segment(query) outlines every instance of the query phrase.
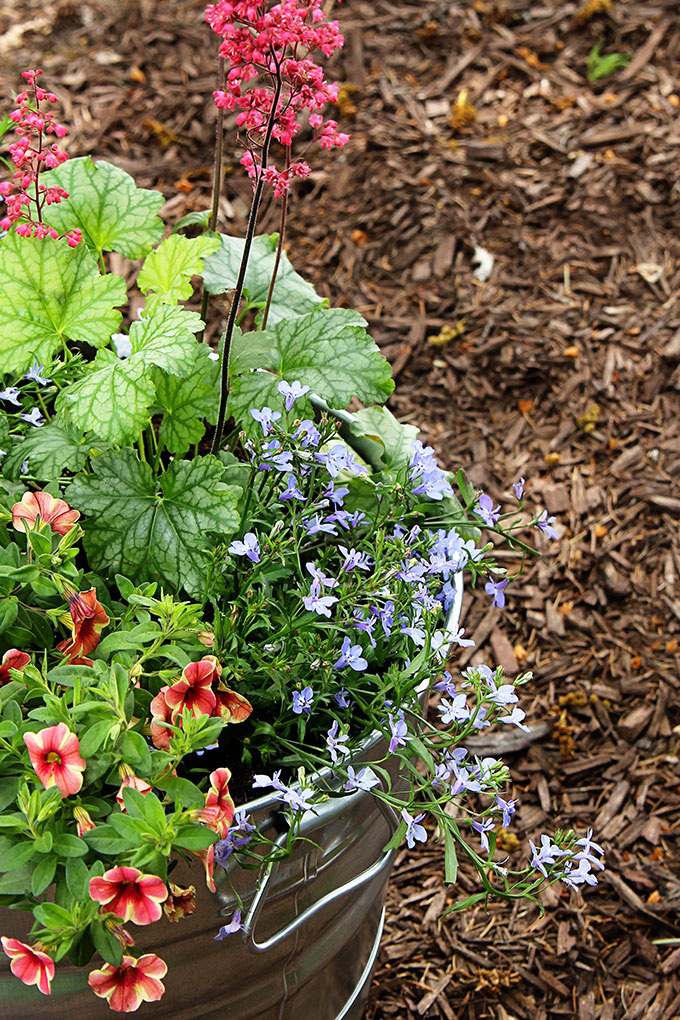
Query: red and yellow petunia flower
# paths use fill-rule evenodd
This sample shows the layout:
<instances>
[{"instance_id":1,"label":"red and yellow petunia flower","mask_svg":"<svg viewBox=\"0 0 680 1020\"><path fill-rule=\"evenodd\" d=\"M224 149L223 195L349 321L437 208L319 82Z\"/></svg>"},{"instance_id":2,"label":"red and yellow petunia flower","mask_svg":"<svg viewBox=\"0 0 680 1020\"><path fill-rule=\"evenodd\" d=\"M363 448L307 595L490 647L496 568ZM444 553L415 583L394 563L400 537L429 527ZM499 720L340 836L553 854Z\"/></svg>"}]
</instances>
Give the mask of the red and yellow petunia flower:
<instances>
[{"instance_id":1,"label":"red and yellow petunia flower","mask_svg":"<svg viewBox=\"0 0 680 1020\"><path fill-rule=\"evenodd\" d=\"M77 834L79 838L82 838L85 833L92 830L96 827L88 811L78 804L73 808L73 812L77 825Z\"/></svg>"},{"instance_id":2,"label":"red and yellow petunia flower","mask_svg":"<svg viewBox=\"0 0 680 1020\"><path fill-rule=\"evenodd\" d=\"M170 893L163 906L164 912L169 921L173 922L177 922L182 918L193 914L196 904L195 899L196 887L192 885L186 888L181 887L169 882Z\"/></svg>"},{"instance_id":3,"label":"red and yellow petunia flower","mask_svg":"<svg viewBox=\"0 0 680 1020\"><path fill-rule=\"evenodd\" d=\"M216 699L216 706L212 716L221 717L226 723L238 723L247 719L252 712L252 705L243 695L219 683L215 693Z\"/></svg>"},{"instance_id":4,"label":"red and yellow petunia flower","mask_svg":"<svg viewBox=\"0 0 680 1020\"><path fill-rule=\"evenodd\" d=\"M145 795L152 790L152 786L147 782L136 775L130 767L125 763L119 764L119 773L121 777L121 784L118 792L116 798L122 812L126 813L123 792L126 787L130 787Z\"/></svg>"},{"instance_id":5,"label":"red and yellow petunia flower","mask_svg":"<svg viewBox=\"0 0 680 1020\"><path fill-rule=\"evenodd\" d=\"M146 875L137 869L129 866L117 866L107 871L103 876L92 878L89 884L90 897L126 922L130 921L139 925L146 925L159 920L162 914L161 904L167 899L168 891L164 882L156 875Z\"/></svg>"},{"instance_id":6,"label":"red and yellow petunia flower","mask_svg":"<svg viewBox=\"0 0 680 1020\"><path fill-rule=\"evenodd\" d=\"M0 667L0 687L10 681L10 669L23 670L24 666L31 660L28 654L17 649L10 649L4 653Z\"/></svg>"},{"instance_id":7,"label":"red and yellow petunia flower","mask_svg":"<svg viewBox=\"0 0 680 1020\"><path fill-rule=\"evenodd\" d=\"M80 516L79 512L70 508L64 500L56 498L46 491L26 492L19 503L14 504L11 511L13 524L15 529L22 532L34 529L37 519L40 518L38 530L48 527L55 533L64 536L74 527Z\"/></svg>"},{"instance_id":8,"label":"red and yellow petunia flower","mask_svg":"<svg viewBox=\"0 0 680 1020\"><path fill-rule=\"evenodd\" d=\"M40 992L47 995L51 994L51 985L55 972L55 965L53 960L45 953L21 942L16 939L3 936L0 939L4 951L11 961L11 972L26 985L36 985Z\"/></svg>"},{"instance_id":9,"label":"red and yellow petunia flower","mask_svg":"<svg viewBox=\"0 0 680 1020\"><path fill-rule=\"evenodd\" d=\"M137 1010L142 1002L157 1002L164 994L165 988L161 980L167 972L167 964L152 952L136 959L130 956L124 956L119 967L106 963L101 969L92 971L88 978L89 985L96 995L107 1000L111 1009L120 1012L132 1012Z\"/></svg>"},{"instance_id":10,"label":"red and yellow petunia flower","mask_svg":"<svg viewBox=\"0 0 680 1020\"><path fill-rule=\"evenodd\" d=\"M229 791L228 783L231 777L230 771L226 768L221 768L211 772L210 779L211 785L206 797L205 809L201 814L201 818L207 826L217 832L222 839L226 838L230 826L233 820L235 810L235 806Z\"/></svg>"},{"instance_id":11,"label":"red and yellow petunia flower","mask_svg":"<svg viewBox=\"0 0 680 1020\"><path fill-rule=\"evenodd\" d=\"M162 687L158 694L152 699L150 706L152 717L150 728L152 741L155 747L159 749L168 750L170 746L170 741L171 731L165 726L160 725L160 723L172 723L172 711L166 701L165 696L170 687L166 685Z\"/></svg>"},{"instance_id":12,"label":"red and yellow petunia flower","mask_svg":"<svg viewBox=\"0 0 680 1020\"><path fill-rule=\"evenodd\" d=\"M72 633L71 638L58 643L57 649L68 656L68 664L78 664L91 665L91 660L86 657L99 643L102 629L109 623L109 618L96 596L96 588L83 592L66 589L72 623Z\"/></svg>"},{"instance_id":13,"label":"red and yellow petunia flower","mask_svg":"<svg viewBox=\"0 0 680 1020\"><path fill-rule=\"evenodd\" d=\"M207 656L197 662L190 663L183 669L181 679L169 687L165 694L165 701L172 711L174 719L184 709L188 709L194 717L205 715L211 716L216 706L216 697L211 688L212 682L220 677L221 669L214 656Z\"/></svg>"},{"instance_id":14,"label":"red and yellow petunia flower","mask_svg":"<svg viewBox=\"0 0 680 1020\"><path fill-rule=\"evenodd\" d=\"M38 778L46 789L56 785L64 797L77 793L81 788L83 780L82 774L86 767L86 763L80 755L78 737L62 722L55 726L46 728L36 733L26 733L23 738L28 750L30 759Z\"/></svg>"}]
</instances>

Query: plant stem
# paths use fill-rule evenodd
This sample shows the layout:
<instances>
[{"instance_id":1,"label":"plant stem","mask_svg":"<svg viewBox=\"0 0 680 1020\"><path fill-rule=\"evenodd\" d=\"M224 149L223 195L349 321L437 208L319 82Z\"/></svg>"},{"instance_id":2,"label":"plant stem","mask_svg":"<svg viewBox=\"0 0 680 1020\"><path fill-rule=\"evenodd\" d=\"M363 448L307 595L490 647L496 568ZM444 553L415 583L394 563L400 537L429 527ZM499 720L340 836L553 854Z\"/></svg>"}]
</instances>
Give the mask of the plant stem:
<instances>
[{"instance_id":1,"label":"plant stem","mask_svg":"<svg viewBox=\"0 0 680 1020\"><path fill-rule=\"evenodd\" d=\"M236 284L232 294L221 359L220 385L221 389L219 413L211 449L211 453L216 455L219 449L226 418L226 409L229 390L229 355L234 328L244 285L246 272L264 185L264 171L268 158L270 145L277 114L278 104L282 89L282 78L280 65L272 53L272 58L276 67L276 82L273 99L260 159L260 168L254 192L246 231L244 248Z\"/></svg>"},{"instance_id":2,"label":"plant stem","mask_svg":"<svg viewBox=\"0 0 680 1020\"><path fill-rule=\"evenodd\" d=\"M224 111L223 107L218 107L216 124L215 147L215 157L213 183L212 208L208 228L212 232L216 232L220 190L221 192L224 128ZM205 323L209 296L204 282L202 288L201 309L200 314L202 319ZM218 65L217 88L221 89L224 78L225 66L225 59L220 56ZM199 336L198 340L203 341L204 330Z\"/></svg>"},{"instance_id":3,"label":"plant stem","mask_svg":"<svg viewBox=\"0 0 680 1020\"><path fill-rule=\"evenodd\" d=\"M284 191L282 197L280 226L275 261L263 316L261 327L262 332L266 329L274 289L282 252L285 231L288 199L288 192ZM286 170L290 167L291 146L287 144L286 149Z\"/></svg>"}]
</instances>

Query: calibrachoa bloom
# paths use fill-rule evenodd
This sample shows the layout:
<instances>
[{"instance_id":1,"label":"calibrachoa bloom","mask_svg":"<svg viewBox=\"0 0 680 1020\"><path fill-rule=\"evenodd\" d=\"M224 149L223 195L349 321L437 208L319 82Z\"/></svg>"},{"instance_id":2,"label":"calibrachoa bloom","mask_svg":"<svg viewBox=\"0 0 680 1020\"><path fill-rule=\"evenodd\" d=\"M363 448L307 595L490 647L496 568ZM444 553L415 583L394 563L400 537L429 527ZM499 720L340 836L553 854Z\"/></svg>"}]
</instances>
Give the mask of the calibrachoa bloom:
<instances>
[{"instance_id":1,"label":"calibrachoa bloom","mask_svg":"<svg viewBox=\"0 0 680 1020\"><path fill-rule=\"evenodd\" d=\"M165 696L170 688L166 684L152 700L150 704L150 709L152 716L150 727L152 741L155 747L159 749L168 750L170 746L171 731L168 727L160 725L160 723L171 723L173 713L166 701Z\"/></svg>"},{"instance_id":2,"label":"calibrachoa bloom","mask_svg":"<svg viewBox=\"0 0 680 1020\"><path fill-rule=\"evenodd\" d=\"M27 530L32 530L39 518L38 531L47 526L55 533L64 536L73 528L80 516L79 511L70 508L64 500L56 498L48 492L40 491L38 492L26 492L20 501L14 504L11 511L13 527L17 530L23 532Z\"/></svg>"},{"instance_id":3,"label":"calibrachoa bloom","mask_svg":"<svg viewBox=\"0 0 680 1020\"><path fill-rule=\"evenodd\" d=\"M123 763L119 767L119 773L121 776L121 784L118 792L116 795L116 800L122 812L126 813L124 798L123 793L125 788L132 788L145 795L152 790L151 785L143 779L139 778L127 764Z\"/></svg>"},{"instance_id":4,"label":"calibrachoa bloom","mask_svg":"<svg viewBox=\"0 0 680 1020\"><path fill-rule=\"evenodd\" d=\"M79 592L66 587L66 593L69 603L69 610L72 621L72 637L57 643L57 649L67 655L69 664L78 664L91 665L91 660L86 657L99 643L101 632L109 622L109 618L97 597L96 589L92 588L85 592Z\"/></svg>"},{"instance_id":5,"label":"calibrachoa bloom","mask_svg":"<svg viewBox=\"0 0 680 1020\"><path fill-rule=\"evenodd\" d=\"M218 684L215 692L216 704L212 714L216 717L220 717L229 723L239 723L247 719L252 712L252 706L246 697L222 684Z\"/></svg>"},{"instance_id":6,"label":"calibrachoa bloom","mask_svg":"<svg viewBox=\"0 0 680 1020\"><path fill-rule=\"evenodd\" d=\"M0 938L4 952L11 960L11 972L26 985L36 985L40 992L47 995L51 993L51 985L55 972L55 965L52 959L45 953L21 942L14 938L4 936Z\"/></svg>"},{"instance_id":7,"label":"calibrachoa bloom","mask_svg":"<svg viewBox=\"0 0 680 1020\"><path fill-rule=\"evenodd\" d=\"M207 656L197 662L190 663L183 669L181 679L169 687L165 694L165 699L175 718L184 709L188 709L194 717L205 715L212 715L216 707L216 697L211 687L212 682L221 675L221 668L214 656Z\"/></svg>"},{"instance_id":8,"label":"calibrachoa bloom","mask_svg":"<svg viewBox=\"0 0 680 1020\"><path fill-rule=\"evenodd\" d=\"M36 733L26 733L23 738L28 750L30 759L38 778L46 789L56 785L64 796L73 795L81 789L83 778L82 774L86 767L86 763L80 755L78 737L63 723L43 729Z\"/></svg>"},{"instance_id":9,"label":"calibrachoa bloom","mask_svg":"<svg viewBox=\"0 0 680 1020\"><path fill-rule=\"evenodd\" d=\"M26 653L16 649L10 649L4 653L0 666L0 686L10 681L10 669L23 670L24 666L30 661L30 656Z\"/></svg>"},{"instance_id":10,"label":"calibrachoa bloom","mask_svg":"<svg viewBox=\"0 0 680 1020\"><path fill-rule=\"evenodd\" d=\"M235 808L233 800L230 794L228 785L231 775L229 769L221 768L212 772L210 776L210 789L206 795L205 810L202 815L203 820L207 826L217 832L223 840L226 837L234 816Z\"/></svg>"},{"instance_id":11,"label":"calibrachoa bloom","mask_svg":"<svg viewBox=\"0 0 680 1020\"><path fill-rule=\"evenodd\" d=\"M170 891L168 897L164 903L163 908L166 917L172 922L177 922L182 918L193 914L196 905L195 898L196 890L194 885L184 888L180 887L171 882L169 883Z\"/></svg>"},{"instance_id":12,"label":"calibrachoa bloom","mask_svg":"<svg viewBox=\"0 0 680 1020\"><path fill-rule=\"evenodd\" d=\"M136 958L124 955L119 968L107 963L100 969L92 971L88 978L88 984L96 995L107 1000L111 1009L120 1012L132 1012L138 1009L142 1002L150 1002L157 1001L163 996L165 989L161 979L167 974L167 964L156 955L152 953Z\"/></svg>"},{"instance_id":13,"label":"calibrachoa bloom","mask_svg":"<svg viewBox=\"0 0 680 1020\"><path fill-rule=\"evenodd\" d=\"M162 915L161 905L167 897L168 891L163 881L155 875L146 875L134 867L118 866L107 871L103 876L92 878L89 884L89 892L92 899L99 903L109 912L116 914L125 922L130 921L139 925L146 925L157 921Z\"/></svg>"}]
</instances>

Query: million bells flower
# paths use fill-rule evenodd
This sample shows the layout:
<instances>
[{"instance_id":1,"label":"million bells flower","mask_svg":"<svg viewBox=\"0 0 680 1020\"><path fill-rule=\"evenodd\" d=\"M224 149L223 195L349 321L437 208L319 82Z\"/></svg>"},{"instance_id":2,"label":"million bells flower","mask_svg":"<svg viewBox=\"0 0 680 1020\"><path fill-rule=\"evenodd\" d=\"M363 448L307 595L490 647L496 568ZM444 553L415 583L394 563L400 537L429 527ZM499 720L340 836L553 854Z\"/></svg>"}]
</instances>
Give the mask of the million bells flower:
<instances>
[{"instance_id":1,"label":"million bells flower","mask_svg":"<svg viewBox=\"0 0 680 1020\"><path fill-rule=\"evenodd\" d=\"M64 536L74 527L80 516L79 511L70 508L64 500L53 497L49 492L40 491L38 492L26 492L20 501L12 505L12 522L15 529L22 532L33 530L39 517L38 531L47 526L55 533Z\"/></svg>"},{"instance_id":2,"label":"million bells flower","mask_svg":"<svg viewBox=\"0 0 680 1020\"><path fill-rule=\"evenodd\" d=\"M117 866L107 871L103 876L92 878L89 884L90 897L101 904L108 911L117 915L125 922L130 921L139 925L147 925L159 920L162 915L161 903L165 901L168 895L168 891L163 881L155 875L145 875L136 868L125 866Z\"/></svg>"},{"instance_id":3,"label":"million bells flower","mask_svg":"<svg viewBox=\"0 0 680 1020\"><path fill-rule=\"evenodd\" d=\"M57 643L57 649L67 655L69 664L78 664L91 665L91 660L86 657L99 643L101 632L109 622L109 618L97 597L95 587L85 592L66 589L72 623L72 637Z\"/></svg>"},{"instance_id":4,"label":"million bells flower","mask_svg":"<svg viewBox=\"0 0 680 1020\"><path fill-rule=\"evenodd\" d=\"M11 961L11 970L15 977L19 978L25 985L36 985L40 992L47 995L51 993L51 985L55 972L55 965L52 959L45 953L23 943L16 939L3 936L0 939L4 951Z\"/></svg>"},{"instance_id":5,"label":"million bells flower","mask_svg":"<svg viewBox=\"0 0 680 1020\"><path fill-rule=\"evenodd\" d=\"M55 726L46 728L36 733L29 732L24 735L24 741L28 749L30 759L37 776L46 789L56 785L64 796L73 795L81 789L83 778L82 774L86 767L86 763L80 755L78 737L62 722Z\"/></svg>"},{"instance_id":6,"label":"million bells flower","mask_svg":"<svg viewBox=\"0 0 680 1020\"><path fill-rule=\"evenodd\" d=\"M0 687L10 681L10 669L21 670L27 665L30 660L30 655L17 649L12 648L5 652L0 663Z\"/></svg>"},{"instance_id":7,"label":"million bells flower","mask_svg":"<svg viewBox=\"0 0 680 1020\"><path fill-rule=\"evenodd\" d=\"M143 1001L148 1002L157 1001L163 996L165 989L161 979L167 974L167 964L152 952L136 959L130 956L123 956L120 966L115 967L107 963L100 969L92 971L88 978L89 986L96 995L107 1000L111 1009L120 1012L132 1012L137 1010Z\"/></svg>"}]
</instances>

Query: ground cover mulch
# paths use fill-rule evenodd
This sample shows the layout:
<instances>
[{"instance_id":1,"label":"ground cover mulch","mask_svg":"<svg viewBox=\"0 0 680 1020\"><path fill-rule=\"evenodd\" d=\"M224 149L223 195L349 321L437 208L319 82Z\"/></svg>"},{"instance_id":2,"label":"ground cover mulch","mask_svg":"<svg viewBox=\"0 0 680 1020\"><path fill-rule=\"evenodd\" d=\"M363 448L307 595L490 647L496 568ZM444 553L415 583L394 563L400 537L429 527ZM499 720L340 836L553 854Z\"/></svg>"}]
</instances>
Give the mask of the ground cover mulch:
<instances>
[{"instance_id":1,"label":"ground cover mulch","mask_svg":"<svg viewBox=\"0 0 680 1020\"><path fill-rule=\"evenodd\" d=\"M343 84L337 118L353 139L342 153L316 160L314 174L295 197L287 247L292 260L334 304L358 307L393 366L398 385L390 405L400 417L418 422L448 468L466 466L472 482L509 507L512 482L525 475L529 501L556 514L561 537L510 586L506 611L492 610L484 592L467 592L463 624L477 644L456 662L500 662L511 676L528 667L536 674L523 699L532 732L482 737L477 751L506 757L522 807L500 845L511 867L523 863L527 838L560 824L592 828L607 850L607 868L598 887L584 896L555 888L544 895L545 914L533 905L494 903L440 920L441 911L474 886L466 872L453 892L443 885L442 854L433 837L419 853L401 852L389 896L386 930L366 1020L434 1018L669 1020L680 1017L680 941L678 857L680 778L678 771L680 435L680 183L680 15L676 2L477 0L473 2L347 0L338 11L348 43L332 71ZM213 130L214 45L195 0L97 2L6 0L0 13L0 83L16 87L16 71L39 62L65 103L73 153L107 157L166 195L169 221L209 203ZM230 135L221 229L241 233L250 195ZM599 41L604 51L632 54L628 67L595 83L586 78L588 54ZM495 260L487 280L476 277L478 248ZM278 214L272 201L264 211L260 229L276 230ZM513 571L518 559L506 551L503 562Z\"/></svg>"}]
</instances>

